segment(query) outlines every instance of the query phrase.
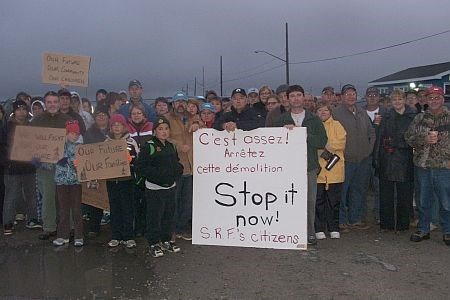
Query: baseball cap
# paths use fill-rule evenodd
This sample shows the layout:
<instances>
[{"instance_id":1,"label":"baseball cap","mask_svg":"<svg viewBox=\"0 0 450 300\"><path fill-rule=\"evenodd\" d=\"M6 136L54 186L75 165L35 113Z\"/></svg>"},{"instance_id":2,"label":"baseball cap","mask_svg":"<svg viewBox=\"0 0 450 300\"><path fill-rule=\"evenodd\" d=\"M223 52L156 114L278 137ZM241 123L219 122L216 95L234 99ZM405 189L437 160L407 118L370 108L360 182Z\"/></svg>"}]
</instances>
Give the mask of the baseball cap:
<instances>
[{"instance_id":1,"label":"baseball cap","mask_svg":"<svg viewBox=\"0 0 450 300\"><path fill-rule=\"evenodd\" d=\"M289 85L285 84L281 84L283 85L278 86L275 93L278 95L283 92L287 92L287 91L289 87Z\"/></svg>"},{"instance_id":2,"label":"baseball cap","mask_svg":"<svg viewBox=\"0 0 450 300\"><path fill-rule=\"evenodd\" d=\"M128 88L133 87L131 86L136 86L140 88L142 88L142 85L139 80L135 79L133 81L132 79L129 83Z\"/></svg>"},{"instance_id":3,"label":"baseball cap","mask_svg":"<svg viewBox=\"0 0 450 300\"><path fill-rule=\"evenodd\" d=\"M366 95L370 93L374 93L378 95L379 95L379 91L378 88L377 88L373 86L372 87L368 87L366 90Z\"/></svg>"},{"instance_id":4,"label":"baseball cap","mask_svg":"<svg viewBox=\"0 0 450 300\"><path fill-rule=\"evenodd\" d=\"M183 92L181 91L177 91L179 92L175 92L177 93L172 97L171 102L182 101L187 101L188 99L187 95Z\"/></svg>"},{"instance_id":5,"label":"baseball cap","mask_svg":"<svg viewBox=\"0 0 450 300\"><path fill-rule=\"evenodd\" d=\"M330 86L327 86L323 88L322 93L323 94L328 91L332 92L333 94L335 93L334 88Z\"/></svg>"},{"instance_id":6,"label":"baseball cap","mask_svg":"<svg viewBox=\"0 0 450 300\"><path fill-rule=\"evenodd\" d=\"M247 91L247 93L248 95L252 93L257 93L258 95L259 91L257 88L249 88Z\"/></svg>"},{"instance_id":7,"label":"baseball cap","mask_svg":"<svg viewBox=\"0 0 450 300\"><path fill-rule=\"evenodd\" d=\"M63 96L67 96L71 97L71 95L70 91L64 88L63 88L59 90L58 93L58 97Z\"/></svg>"},{"instance_id":8,"label":"baseball cap","mask_svg":"<svg viewBox=\"0 0 450 300\"><path fill-rule=\"evenodd\" d=\"M233 90L231 96L232 97L236 94L240 94L244 96L248 96L247 95L244 89L241 88L237 88Z\"/></svg>"},{"instance_id":9,"label":"baseball cap","mask_svg":"<svg viewBox=\"0 0 450 300\"><path fill-rule=\"evenodd\" d=\"M442 88L437 86L432 86L426 89L426 95L434 94L438 94L442 96L444 96L444 92Z\"/></svg>"},{"instance_id":10,"label":"baseball cap","mask_svg":"<svg viewBox=\"0 0 450 300\"><path fill-rule=\"evenodd\" d=\"M160 118L159 116L154 124L153 130L156 130L157 127L163 124L167 124L170 129L170 123L167 118L161 116Z\"/></svg>"},{"instance_id":11,"label":"baseball cap","mask_svg":"<svg viewBox=\"0 0 450 300\"><path fill-rule=\"evenodd\" d=\"M210 103L203 103L200 107L200 111L209 110L214 113L215 113L215 109L214 105L213 105Z\"/></svg>"},{"instance_id":12,"label":"baseball cap","mask_svg":"<svg viewBox=\"0 0 450 300\"><path fill-rule=\"evenodd\" d=\"M356 92L356 89L354 85L350 84L347 84L343 86L341 90L341 94L344 94L347 90L352 89Z\"/></svg>"}]
</instances>

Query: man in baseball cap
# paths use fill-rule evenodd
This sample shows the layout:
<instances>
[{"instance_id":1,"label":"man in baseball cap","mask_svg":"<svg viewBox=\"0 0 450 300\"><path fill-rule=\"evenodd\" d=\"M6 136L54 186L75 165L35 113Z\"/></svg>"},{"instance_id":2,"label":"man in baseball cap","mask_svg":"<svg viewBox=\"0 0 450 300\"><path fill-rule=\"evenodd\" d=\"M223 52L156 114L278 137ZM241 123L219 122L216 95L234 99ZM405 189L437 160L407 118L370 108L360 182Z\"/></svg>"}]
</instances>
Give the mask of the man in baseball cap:
<instances>
[{"instance_id":1,"label":"man in baseball cap","mask_svg":"<svg viewBox=\"0 0 450 300\"><path fill-rule=\"evenodd\" d=\"M417 176L420 188L419 201L417 201L419 216L418 230L410 236L410 241L417 242L430 239L430 226L433 202L438 200L440 204L440 221L442 226L443 240L446 245L450 247L450 160L449 156L450 150L450 136L449 132L450 124L450 112L444 105L444 92L441 87L431 86L425 92L428 103L428 109L416 116L405 133L405 139L408 144L415 149L414 154L415 176Z\"/></svg>"},{"instance_id":2,"label":"man in baseball cap","mask_svg":"<svg viewBox=\"0 0 450 300\"><path fill-rule=\"evenodd\" d=\"M248 130L252 130L257 128L264 127L265 122L265 118L253 108L248 104L247 94L245 90L241 88L237 88L232 91L231 97L232 103L232 107L230 112L226 112L215 125L217 130L222 130L233 131L237 129Z\"/></svg>"},{"instance_id":3,"label":"man in baseball cap","mask_svg":"<svg viewBox=\"0 0 450 300\"><path fill-rule=\"evenodd\" d=\"M347 133L346 138L346 147L344 152L345 160L345 179L342 193L340 217L340 225L341 231L347 231L350 229L368 229L369 227L364 221L367 202L367 193L372 164L372 154L375 141L375 131L371 121L367 114L366 110L356 105L357 97L357 92L355 86L351 84L347 84L342 87L342 105L340 105L333 110L333 118L341 123Z\"/></svg>"},{"instance_id":4,"label":"man in baseball cap","mask_svg":"<svg viewBox=\"0 0 450 300\"><path fill-rule=\"evenodd\" d=\"M128 87L130 98L129 103L124 104L120 107L119 112L121 114L127 119L130 117L130 106L134 104L139 104L139 103L143 105L145 109L146 118L151 121L154 122L156 118L156 114L153 108L149 104L145 103L142 97L143 89L141 82L136 79L134 79L129 82Z\"/></svg>"}]
</instances>

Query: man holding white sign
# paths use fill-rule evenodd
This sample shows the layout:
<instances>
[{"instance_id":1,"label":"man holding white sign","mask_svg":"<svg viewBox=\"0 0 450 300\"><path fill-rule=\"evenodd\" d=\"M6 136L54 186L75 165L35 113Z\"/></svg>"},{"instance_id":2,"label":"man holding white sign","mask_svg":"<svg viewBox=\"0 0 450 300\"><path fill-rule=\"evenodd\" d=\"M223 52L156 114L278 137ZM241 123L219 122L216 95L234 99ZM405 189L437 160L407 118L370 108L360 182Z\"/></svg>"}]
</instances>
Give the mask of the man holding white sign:
<instances>
[{"instance_id":1,"label":"man holding white sign","mask_svg":"<svg viewBox=\"0 0 450 300\"><path fill-rule=\"evenodd\" d=\"M315 207L317 191L317 174L319 173L320 169L318 158L318 149L323 149L327 142L327 137L325 129L320 119L315 115L304 109L304 89L299 85L293 85L288 88L287 93L290 103L290 111L282 114L279 120L279 125L291 129L295 127L307 127L307 162L308 166L307 170L308 174L308 202L308 244L314 245L316 243L314 223L315 219Z\"/></svg>"}]
</instances>

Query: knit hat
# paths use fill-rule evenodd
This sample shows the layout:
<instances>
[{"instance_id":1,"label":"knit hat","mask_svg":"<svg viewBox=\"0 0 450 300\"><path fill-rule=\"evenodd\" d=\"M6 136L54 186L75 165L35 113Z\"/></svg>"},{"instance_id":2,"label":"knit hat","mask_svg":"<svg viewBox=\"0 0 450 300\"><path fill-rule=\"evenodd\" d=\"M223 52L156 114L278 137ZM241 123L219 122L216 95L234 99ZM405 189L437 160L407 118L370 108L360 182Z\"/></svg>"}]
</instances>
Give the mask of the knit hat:
<instances>
[{"instance_id":1,"label":"knit hat","mask_svg":"<svg viewBox=\"0 0 450 300\"><path fill-rule=\"evenodd\" d=\"M19 100L14 101L13 104L13 111L14 113L17 109L22 107L26 109L27 111L27 105L25 101L19 99Z\"/></svg>"},{"instance_id":2,"label":"knit hat","mask_svg":"<svg viewBox=\"0 0 450 300\"><path fill-rule=\"evenodd\" d=\"M66 126L66 133L75 133L80 134L80 129L79 124L77 120L68 120L66 123L65 128Z\"/></svg>"},{"instance_id":3,"label":"knit hat","mask_svg":"<svg viewBox=\"0 0 450 300\"><path fill-rule=\"evenodd\" d=\"M122 115L117 113L113 115L112 114L110 121L110 127L112 127L114 123L118 123L122 124L125 128L127 127L127 123L125 117Z\"/></svg>"},{"instance_id":4,"label":"knit hat","mask_svg":"<svg viewBox=\"0 0 450 300\"><path fill-rule=\"evenodd\" d=\"M154 124L153 130L154 132L157 128L159 126L163 124L167 124L169 127L170 129L170 124L168 120L164 117L158 117L155 123Z\"/></svg>"}]
</instances>

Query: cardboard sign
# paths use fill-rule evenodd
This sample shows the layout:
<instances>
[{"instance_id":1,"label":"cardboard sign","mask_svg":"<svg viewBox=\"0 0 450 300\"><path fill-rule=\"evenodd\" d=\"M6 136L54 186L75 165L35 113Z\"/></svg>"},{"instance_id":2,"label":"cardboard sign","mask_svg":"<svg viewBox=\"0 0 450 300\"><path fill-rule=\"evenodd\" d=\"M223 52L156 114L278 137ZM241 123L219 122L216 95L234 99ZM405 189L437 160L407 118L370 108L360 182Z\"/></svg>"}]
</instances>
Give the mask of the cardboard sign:
<instances>
[{"instance_id":1,"label":"cardboard sign","mask_svg":"<svg viewBox=\"0 0 450 300\"><path fill-rule=\"evenodd\" d=\"M66 135L66 130L59 128L50 128L26 126L16 126L14 134L14 138L10 153L10 159L17 161L25 161L30 162L34 158L38 158L41 162L50 163L55 163L63 157L64 151L64 146Z\"/></svg>"},{"instance_id":2,"label":"cardboard sign","mask_svg":"<svg viewBox=\"0 0 450 300\"><path fill-rule=\"evenodd\" d=\"M284 128L263 128L251 131L238 130L234 132L218 131L211 129L202 129L194 132L193 209L193 244L287 249L307 249L307 162L306 129L299 127L292 130Z\"/></svg>"},{"instance_id":3,"label":"cardboard sign","mask_svg":"<svg viewBox=\"0 0 450 300\"><path fill-rule=\"evenodd\" d=\"M106 184L105 180L98 180L94 181L89 181L82 184L82 203L86 204L108 211L110 211L109 201Z\"/></svg>"},{"instance_id":4,"label":"cardboard sign","mask_svg":"<svg viewBox=\"0 0 450 300\"><path fill-rule=\"evenodd\" d=\"M42 76L42 82L46 83L62 85L88 87L90 61L92 59L88 56L71 55L54 53L43 53Z\"/></svg>"},{"instance_id":5,"label":"cardboard sign","mask_svg":"<svg viewBox=\"0 0 450 300\"><path fill-rule=\"evenodd\" d=\"M121 139L122 140L111 140L99 143L81 145L77 145L75 151L75 158L77 161L77 173L79 181L82 182L93 180L114 178L130 176L130 169L128 159L127 160L128 155L127 144L125 140Z\"/></svg>"}]
</instances>

